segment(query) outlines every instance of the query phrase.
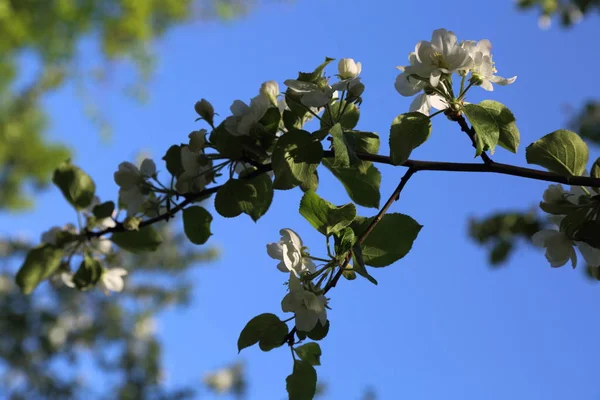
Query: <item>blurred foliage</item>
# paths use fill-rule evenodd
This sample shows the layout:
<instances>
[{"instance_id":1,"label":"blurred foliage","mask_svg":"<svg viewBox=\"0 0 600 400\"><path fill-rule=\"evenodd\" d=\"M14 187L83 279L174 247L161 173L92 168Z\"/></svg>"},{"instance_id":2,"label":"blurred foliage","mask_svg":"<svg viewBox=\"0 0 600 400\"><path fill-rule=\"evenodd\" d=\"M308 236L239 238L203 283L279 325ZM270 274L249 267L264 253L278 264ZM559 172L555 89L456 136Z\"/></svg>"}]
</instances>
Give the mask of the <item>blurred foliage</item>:
<instances>
[{"instance_id":1,"label":"blurred foliage","mask_svg":"<svg viewBox=\"0 0 600 400\"><path fill-rule=\"evenodd\" d=\"M253 4L252 0L0 0L0 208L18 209L32 206L31 189L39 189L48 182L52 171L58 163L68 158L70 153L67 147L49 143L44 137L49 120L41 104L42 96L72 80L77 80L80 88L93 76L103 77L102 69L114 61L130 61L136 68L139 82L127 90L138 95L152 72L153 61L152 44L172 27L194 20L209 18L231 18L244 12ZM81 41L88 37L98 43L103 66L96 67L87 75L81 69ZM95 109L90 98L85 106L87 113L102 124L101 111ZM24 72L23 56L27 59L27 71L35 63L35 72Z\"/></svg>"},{"instance_id":2,"label":"blurred foliage","mask_svg":"<svg viewBox=\"0 0 600 400\"><path fill-rule=\"evenodd\" d=\"M497 212L481 218L473 218L470 222L469 236L477 243L486 247L489 252L489 260L492 266L499 266L507 261L510 256L520 243L531 243L531 236L540 229L544 229L548 223L544 216L532 211L513 211L509 212ZM593 100L589 100L578 114L571 119L570 125L573 130L579 133L590 146L600 146L600 102ZM593 268L585 267L586 275L593 280L600 281L600 270Z\"/></svg>"},{"instance_id":3,"label":"blurred foliage","mask_svg":"<svg viewBox=\"0 0 600 400\"><path fill-rule=\"evenodd\" d=\"M517 0L517 4L519 8L527 10L532 8L539 10L541 27L548 27L551 22L551 18L555 16L559 18L562 26L567 27L577 23L586 16L600 11L600 0Z\"/></svg>"},{"instance_id":4,"label":"blurred foliage","mask_svg":"<svg viewBox=\"0 0 600 400\"><path fill-rule=\"evenodd\" d=\"M78 398L127 400L132 399L181 399L193 397L194 388L165 389L161 360L162 347L156 336L155 327L156 314L168 308L187 304L193 287L189 275L189 267L216 257L215 250L198 250L188 244L183 234L172 231L171 224L161 226L161 233L165 239L160 252L138 255L117 251L110 265L136 269L127 277L126 291L114 296L106 296L99 290L82 292L66 287L58 277L40 288L40 292L33 296L22 295L14 283L14 261L23 255L31 245L22 239L0 239L0 312L0 398L13 399L69 399Z\"/></svg>"},{"instance_id":5,"label":"blurred foliage","mask_svg":"<svg viewBox=\"0 0 600 400\"><path fill-rule=\"evenodd\" d=\"M600 102L596 100L591 100L586 103L582 109L572 120L570 124L573 130L577 132L591 145L600 145Z\"/></svg>"},{"instance_id":6,"label":"blurred foliage","mask_svg":"<svg viewBox=\"0 0 600 400\"><path fill-rule=\"evenodd\" d=\"M478 243L485 246L489 249L489 261L492 266L497 266L507 260L520 241L530 241L531 236L541 229L544 229L544 223L535 212L531 212L525 213L517 211L511 212L499 212L482 219L471 219L470 224L469 235Z\"/></svg>"}]
</instances>

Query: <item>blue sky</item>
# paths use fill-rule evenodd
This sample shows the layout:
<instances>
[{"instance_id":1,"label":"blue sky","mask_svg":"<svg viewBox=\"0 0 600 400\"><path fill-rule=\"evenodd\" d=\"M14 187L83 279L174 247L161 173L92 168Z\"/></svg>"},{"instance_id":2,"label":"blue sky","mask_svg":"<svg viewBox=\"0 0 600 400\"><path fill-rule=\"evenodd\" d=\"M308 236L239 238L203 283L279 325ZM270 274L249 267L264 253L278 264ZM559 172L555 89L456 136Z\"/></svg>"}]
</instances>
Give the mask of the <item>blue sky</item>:
<instances>
[{"instance_id":1,"label":"blue sky","mask_svg":"<svg viewBox=\"0 0 600 400\"><path fill-rule=\"evenodd\" d=\"M549 268L541 251L521 248L504 269L490 270L486 252L467 239L467 217L484 215L495 210L525 209L539 201L546 184L497 175L420 172L412 179L392 211L409 214L424 226L410 254L393 266L371 272L380 283L377 287L364 280L344 281L331 292L330 334L321 344L323 355L318 377L328 384L326 399L359 399L365 387L374 386L380 399L599 399L600 391L596 381L600 350L594 344L600 323L594 318L600 287L585 280L581 270ZM387 154L387 136L392 119L407 110L411 100L402 97L394 90L395 66L407 64L407 56L419 40L429 39L433 30L442 27L455 31L460 40L490 38L500 76L519 76L514 84L489 93L477 88L471 91L470 101L493 99L507 104L516 115L523 141L517 156L499 149L494 159L525 166L524 147L547 133L566 126L565 105L579 106L585 98L596 96L598 88L587 78L600 61L592 38L600 34L596 19L590 19L570 30L539 31L534 13L518 13L512 1L482 2L350 1L299 0L293 3L262 5L246 18L230 23L198 23L173 30L158 46L159 65L149 89L151 101L142 106L115 94L118 83L131 79L128 68L115 68L112 87L98 92L95 101L111 122L114 134L109 144L104 143L82 111L72 86L46 99L52 119L51 136L76 148L75 161L95 178L102 199L116 198L117 188L111 177L119 162L131 159L139 149L148 151L158 160L171 144L185 141L189 132L199 127L192 107L195 101L206 97L224 117L232 100L254 97L262 81L294 78L299 70L311 70L326 57L351 57L363 63L362 79L366 86L358 129L378 132L382 138L382 154ZM262 312L280 313L285 277L265 252L266 243L279 240L279 229L288 227L298 231L315 256L324 254L322 238L297 212L301 191L276 192L271 211L256 224L247 216L226 220L215 214L212 243L222 249L221 259L192 273L198 285L191 308L162 315L159 324L166 351L164 360L169 385L198 383L205 372L242 358L248 367L249 399L284 399L286 377L291 371L290 353L284 348L266 353L251 347L238 356L235 342L246 321ZM74 215L56 190L44 194L35 213L0 217L2 232L28 232L35 236L49 226L72 221ZM467 137L451 122L436 117L431 139L414 153L412 158L471 162L474 154ZM318 194L339 205L349 201L343 188L324 171ZM401 177L402 169L383 167L382 197L387 198ZM362 215L373 215L375 210L361 210ZM93 48L83 47L93 57Z\"/></svg>"}]
</instances>

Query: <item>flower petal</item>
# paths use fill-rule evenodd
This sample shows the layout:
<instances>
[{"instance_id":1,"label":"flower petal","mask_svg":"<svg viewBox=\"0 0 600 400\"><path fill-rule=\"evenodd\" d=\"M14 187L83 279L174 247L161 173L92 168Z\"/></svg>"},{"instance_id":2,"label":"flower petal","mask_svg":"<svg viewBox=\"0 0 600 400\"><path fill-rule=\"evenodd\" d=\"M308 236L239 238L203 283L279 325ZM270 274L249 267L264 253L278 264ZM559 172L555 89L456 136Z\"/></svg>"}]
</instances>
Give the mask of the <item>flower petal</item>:
<instances>
[{"instance_id":1,"label":"flower petal","mask_svg":"<svg viewBox=\"0 0 600 400\"><path fill-rule=\"evenodd\" d=\"M577 246L579 250L587 264L593 267L600 267L600 250L584 242L576 242Z\"/></svg>"}]
</instances>

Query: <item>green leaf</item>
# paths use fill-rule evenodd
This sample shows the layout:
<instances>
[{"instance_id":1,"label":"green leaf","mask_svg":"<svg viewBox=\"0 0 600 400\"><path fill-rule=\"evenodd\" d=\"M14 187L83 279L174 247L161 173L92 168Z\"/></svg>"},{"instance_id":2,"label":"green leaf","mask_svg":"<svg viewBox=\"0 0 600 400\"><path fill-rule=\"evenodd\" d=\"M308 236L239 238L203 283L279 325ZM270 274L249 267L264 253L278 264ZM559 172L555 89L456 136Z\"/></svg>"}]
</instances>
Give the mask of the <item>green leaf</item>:
<instances>
[{"instance_id":1,"label":"green leaf","mask_svg":"<svg viewBox=\"0 0 600 400\"><path fill-rule=\"evenodd\" d=\"M215 198L215 209L221 215L227 218L235 217L243 213L248 214L255 222L268 211L273 198L273 186L270 178L265 172L251 179L231 179L224 184L217 192Z\"/></svg>"},{"instance_id":2,"label":"green leaf","mask_svg":"<svg viewBox=\"0 0 600 400\"><path fill-rule=\"evenodd\" d=\"M354 156L358 153L378 154L380 146L380 141L379 137L376 133L372 132L351 131L349 132L345 132L345 137L349 147L353 149ZM360 160L357 156L357 162L358 170L363 174L367 173L373 162Z\"/></svg>"},{"instance_id":3,"label":"green leaf","mask_svg":"<svg viewBox=\"0 0 600 400\"><path fill-rule=\"evenodd\" d=\"M486 109L494 119L499 128L499 134L498 145L514 153L517 152L520 141L520 133L515 122L516 120L513 114L506 106L499 102L491 100L485 100L479 103L480 106Z\"/></svg>"},{"instance_id":4,"label":"green leaf","mask_svg":"<svg viewBox=\"0 0 600 400\"><path fill-rule=\"evenodd\" d=\"M320 360L322 353L319 344L314 342L310 342L293 349L301 360L307 362L312 365L315 366L321 365Z\"/></svg>"},{"instance_id":5,"label":"green leaf","mask_svg":"<svg viewBox=\"0 0 600 400\"><path fill-rule=\"evenodd\" d=\"M156 251L162 242L162 239L159 233L154 230L150 225L137 230L122 232L114 232L111 238L111 241L124 250L134 253L151 252Z\"/></svg>"},{"instance_id":6,"label":"green leaf","mask_svg":"<svg viewBox=\"0 0 600 400\"><path fill-rule=\"evenodd\" d=\"M432 128L430 118L419 112L409 112L411 113L402 114L395 118L390 129L390 157L394 165L400 165L408 160L412 151L424 143L429 138Z\"/></svg>"},{"instance_id":7,"label":"green leaf","mask_svg":"<svg viewBox=\"0 0 600 400\"><path fill-rule=\"evenodd\" d=\"M279 129L281 118L282 118L281 113L278 108L272 107L268 109L263 117L259 122L261 124L264 131L273 135L277 133Z\"/></svg>"},{"instance_id":8,"label":"green leaf","mask_svg":"<svg viewBox=\"0 0 600 400\"><path fill-rule=\"evenodd\" d=\"M102 219L112 217L112 215L115 209L115 204L113 201L109 201L97 205L93 207L92 212L94 216L98 219Z\"/></svg>"},{"instance_id":9,"label":"green leaf","mask_svg":"<svg viewBox=\"0 0 600 400\"><path fill-rule=\"evenodd\" d=\"M374 267L385 267L397 261L406 255L410 250L414 241L420 231L422 226L409 216L398 213L389 213L384 215L381 220L367 237L362 244L362 253L365 264ZM360 237L370 224L374 217L371 218L357 217L352 225L356 235Z\"/></svg>"},{"instance_id":10,"label":"green leaf","mask_svg":"<svg viewBox=\"0 0 600 400\"><path fill-rule=\"evenodd\" d=\"M323 156L323 151L322 144L314 139L308 132L301 130L294 130L286 133L280 137L273 151L272 158L272 164L275 177L273 184L274 189L287 190L301 184L309 186L314 179L314 173L320 163Z\"/></svg>"},{"instance_id":11,"label":"green leaf","mask_svg":"<svg viewBox=\"0 0 600 400\"><path fill-rule=\"evenodd\" d=\"M375 208L379 208L380 200L380 193L381 173L374 165L370 165L366 172L362 172L357 168L334 168L330 160L324 158L323 165L341 182L349 196L356 204L366 207Z\"/></svg>"},{"instance_id":12,"label":"green leaf","mask_svg":"<svg viewBox=\"0 0 600 400\"><path fill-rule=\"evenodd\" d=\"M589 157L589 151L588 147L582 139L575 133L568 130L558 130L545 136L531 144L526 149L526 159L529 164L534 164L544 167L553 172L563 175L569 176L571 175L580 176L584 173Z\"/></svg>"},{"instance_id":13,"label":"green leaf","mask_svg":"<svg viewBox=\"0 0 600 400\"><path fill-rule=\"evenodd\" d=\"M330 131L333 141L334 157L334 161L333 166L340 168L346 168L350 166L350 158L347 145L345 140L343 131L339 123L333 126Z\"/></svg>"},{"instance_id":14,"label":"green leaf","mask_svg":"<svg viewBox=\"0 0 600 400\"><path fill-rule=\"evenodd\" d=\"M91 177L78 167L73 165L68 162L64 162L54 171L53 178L53 182L60 190L69 203L78 210L84 209L91 204L95 194L96 186Z\"/></svg>"},{"instance_id":15,"label":"green leaf","mask_svg":"<svg viewBox=\"0 0 600 400\"><path fill-rule=\"evenodd\" d=\"M307 191L304 195L300 203L300 214L314 227L320 232L325 235L329 235L340 231L351 224L356 215L356 207L351 203L341 206L335 206L320 197L313 191Z\"/></svg>"},{"instance_id":16,"label":"green leaf","mask_svg":"<svg viewBox=\"0 0 600 400\"><path fill-rule=\"evenodd\" d=\"M318 341L324 339L327 335L329 331L330 325L329 320L327 320L325 324L326 325L321 325L321 321L317 321L317 323L313 329L309 332L306 332L306 334L310 339Z\"/></svg>"},{"instance_id":17,"label":"green leaf","mask_svg":"<svg viewBox=\"0 0 600 400\"><path fill-rule=\"evenodd\" d=\"M27 255L15 278L17 284L25 294L30 294L36 288L39 283L50 276L57 271L60 266L62 258L64 254L64 250L48 245L40 245L30 250Z\"/></svg>"},{"instance_id":18,"label":"green leaf","mask_svg":"<svg viewBox=\"0 0 600 400\"><path fill-rule=\"evenodd\" d=\"M90 288L90 287L94 287L101 277L103 272L103 268L99 260L94 259L88 252L84 252L84 259L81 263L80 266L73 276L73 282L79 290L86 290Z\"/></svg>"},{"instance_id":19,"label":"green leaf","mask_svg":"<svg viewBox=\"0 0 600 400\"><path fill-rule=\"evenodd\" d=\"M245 348L249 347L263 340L265 340L261 347L264 351L269 351L263 349L271 346L278 347L274 346L275 340L283 330L282 324L285 325L285 329L286 333L283 336L287 335L287 325L279 319L276 315L269 313L264 313L252 318L243 329L238 339L238 352ZM279 347L283 342L278 345Z\"/></svg>"},{"instance_id":20,"label":"green leaf","mask_svg":"<svg viewBox=\"0 0 600 400\"><path fill-rule=\"evenodd\" d=\"M308 180L308 181L300 183L300 187L303 192L310 191L316 191L318 188L319 182L319 178L318 171L315 170Z\"/></svg>"},{"instance_id":21,"label":"green leaf","mask_svg":"<svg viewBox=\"0 0 600 400\"><path fill-rule=\"evenodd\" d=\"M242 144L243 136L235 136L228 132L223 122L212 131L210 135L210 142L214 145L221 155L234 160L238 160L242 158L244 145Z\"/></svg>"},{"instance_id":22,"label":"green leaf","mask_svg":"<svg viewBox=\"0 0 600 400\"><path fill-rule=\"evenodd\" d=\"M316 391L317 375L316 371L312 365L308 362L300 360L295 360L294 362L293 373L286 378L286 388L289 396L289 400L313 400Z\"/></svg>"},{"instance_id":23,"label":"green leaf","mask_svg":"<svg viewBox=\"0 0 600 400\"><path fill-rule=\"evenodd\" d=\"M328 129L331 125L331 121L337 122L346 130L352 130L358 123L360 116L360 112L358 108L355 104L351 103L346 104L346 101L342 100L335 102L327 109L324 112L320 122L321 129ZM344 113L338 121L338 116L343 108Z\"/></svg>"},{"instance_id":24,"label":"green leaf","mask_svg":"<svg viewBox=\"0 0 600 400\"><path fill-rule=\"evenodd\" d=\"M184 171L182 164L181 155L181 145L173 145L167 150L166 154L161 158L165 161L168 172L175 177L178 178Z\"/></svg>"},{"instance_id":25,"label":"green leaf","mask_svg":"<svg viewBox=\"0 0 600 400\"><path fill-rule=\"evenodd\" d=\"M327 57L326 57L324 62L319 65L313 72L309 73L300 72L298 79L299 81L317 83L322 77L325 67L336 59Z\"/></svg>"},{"instance_id":26,"label":"green leaf","mask_svg":"<svg viewBox=\"0 0 600 400\"><path fill-rule=\"evenodd\" d=\"M337 256L342 256L351 251L353 246L355 242L355 236L354 232L350 227L346 227L338 234L340 235L335 235L335 251Z\"/></svg>"},{"instance_id":27,"label":"green leaf","mask_svg":"<svg viewBox=\"0 0 600 400\"><path fill-rule=\"evenodd\" d=\"M286 338L289 332L287 324L281 321L277 323L271 324L263 333L259 342L259 347L262 351L267 352L273 349L281 346L286 343Z\"/></svg>"},{"instance_id":28,"label":"green leaf","mask_svg":"<svg viewBox=\"0 0 600 400\"><path fill-rule=\"evenodd\" d=\"M464 113L472 125L476 133L477 138L476 143L476 157L481 155L485 151L489 150L492 155L494 153L495 147L498 143L500 134L500 129L493 115L485 108L479 105L473 104L467 104L463 106Z\"/></svg>"},{"instance_id":29,"label":"green leaf","mask_svg":"<svg viewBox=\"0 0 600 400\"><path fill-rule=\"evenodd\" d=\"M204 208L200 206L193 206L183 209L183 219L184 231L188 239L193 243L199 245L206 243L206 242L212 234L210 230L210 226L213 218L211 214Z\"/></svg>"},{"instance_id":30,"label":"green leaf","mask_svg":"<svg viewBox=\"0 0 600 400\"><path fill-rule=\"evenodd\" d=\"M360 243L356 243L353 247L353 270L358 274L362 276L377 286L378 283L368 272L366 268L361 246Z\"/></svg>"}]
</instances>

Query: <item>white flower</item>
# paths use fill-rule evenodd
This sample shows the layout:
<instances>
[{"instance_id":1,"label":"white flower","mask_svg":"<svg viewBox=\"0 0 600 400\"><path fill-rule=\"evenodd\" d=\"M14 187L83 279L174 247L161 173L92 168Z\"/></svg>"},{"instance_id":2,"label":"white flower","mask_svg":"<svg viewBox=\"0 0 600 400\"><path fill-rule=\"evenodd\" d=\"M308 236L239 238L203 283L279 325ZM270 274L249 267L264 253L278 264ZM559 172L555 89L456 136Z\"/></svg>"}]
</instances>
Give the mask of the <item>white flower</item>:
<instances>
[{"instance_id":1,"label":"white flower","mask_svg":"<svg viewBox=\"0 0 600 400\"><path fill-rule=\"evenodd\" d=\"M49 230L42 233L41 238L41 242L47 244L54 246L59 246L59 239L64 239L70 236L74 236L79 234L79 231L75 225L69 223L61 227L53 227ZM74 249L77 244L75 240L63 245L63 249L68 252Z\"/></svg>"},{"instance_id":2,"label":"white flower","mask_svg":"<svg viewBox=\"0 0 600 400\"><path fill-rule=\"evenodd\" d=\"M494 75L497 71L492 60L491 49L491 42L485 39L478 42L472 41L465 41L461 43L461 47L466 50L473 61L471 69L474 78L478 79L481 83L479 84L484 90L493 91L492 82L502 86L511 84L515 81L517 77L505 78Z\"/></svg>"},{"instance_id":3,"label":"white flower","mask_svg":"<svg viewBox=\"0 0 600 400\"><path fill-rule=\"evenodd\" d=\"M182 194L190 192L203 190L206 185L210 183L210 179L208 173L212 167L212 162L202 162L201 157L202 153L194 152L187 146L181 148L181 160L184 171L178 178L176 185L177 191Z\"/></svg>"},{"instance_id":4,"label":"white flower","mask_svg":"<svg viewBox=\"0 0 600 400\"><path fill-rule=\"evenodd\" d=\"M544 202L549 203L558 203L564 200L566 193L563 188L561 184L552 184L544 191L543 198Z\"/></svg>"},{"instance_id":5,"label":"white flower","mask_svg":"<svg viewBox=\"0 0 600 400\"><path fill-rule=\"evenodd\" d=\"M206 141L205 137L207 133L206 129L199 129L201 130L191 132L188 136L189 138L189 150L192 152L201 152L204 148Z\"/></svg>"},{"instance_id":6,"label":"white flower","mask_svg":"<svg viewBox=\"0 0 600 400\"><path fill-rule=\"evenodd\" d=\"M360 62L356 62L351 58L344 58L339 61L338 66L338 70L340 78L344 80L355 78L359 75L362 69L362 66Z\"/></svg>"},{"instance_id":7,"label":"white flower","mask_svg":"<svg viewBox=\"0 0 600 400\"><path fill-rule=\"evenodd\" d=\"M309 291L305 290L300 280L296 277L294 273L290 273L289 288L289 292L284 298L281 303L283 312L291 312L295 313L295 324L298 330L304 332L310 332L316 325L318 320L324 327L327 321L327 314L326 310L327 300L324 295L317 295Z\"/></svg>"},{"instance_id":8,"label":"white flower","mask_svg":"<svg viewBox=\"0 0 600 400\"><path fill-rule=\"evenodd\" d=\"M155 163L152 159L146 158L142 161L141 165L140 170L142 176L146 178L150 178L155 176L156 174L156 165Z\"/></svg>"},{"instance_id":9,"label":"white flower","mask_svg":"<svg viewBox=\"0 0 600 400\"><path fill-rule=\"evenodd\" d=\"M111 240L104 238L99 238L95 237L91 239L90 240L90 247L98 252L102 254L107 254L111 251L112 247L112 243Z\"/></svg>"},{"instance_id":10,"label":"white flower","mask_svg":"<svg viewBox=\"0 0 600 400\"><path fill-rule=\"evenodd\" d=\"M203 378L204 383L217 393L224 393L237 390L236 389L242 382L242 364L236 364L230 367L219 369L213 372L206 374Z\"/></svg>"},{"instance_id":11,"label":"white flower","mask_svg":"<svg viewBox=\"0 0 600 400\"><path fill-rule=\"evenodd\" d=\"M415 48L415 52L409 55L410 66L405 68L405 73L414 74L429 80L429 84L434 87L438 86L442 74L449 74L460 71L470 69L472 64L472 60L468 52L458 44L456 36L453 32L442 29L438 29L433 32L431 42L426 41L422 41L417 44Z\"/></svg>"},{"instance_id":12,"label":"white flower","mask_svg":"<svg viewBox=\"0 0 600 400\"><path fill-rule=\"evenodd\" d=\"M268 98L273 106L278 106L277 98L280 93L279 84L275 81L267 81L262 84L260 90L260 94L265 97Z\"/></svg>"},{"instance_id":13,"label":"white flower","mask_svg":"<svg viewBox=\"0 0 600 400\"><path fill-rule=\"evenodd\" d=\"M312 273L316 271L316 267L312 260L306 256L306 250L301 239L293 230L287 228L280 230L281 238L279 242L275 243L271 243L267 245L267 253L272 258L280 261L277 267L281 272L292 272L298 276L306 272Z\"/></svg>"},{"instance_id":14,"label":"white flower","mask_svg":"<svg viewBox=\"0 0 600 400\"><path fill-rule=\"evenodd\" d=\"M128 189L121 188L119 191L119 202L123 205L127 212L127 216L133 216L142 211L143 205L146 200L146 195L143 194L138 186L134 186Z\"/></svg>"},{"instance_id":15,"label":"white flower","mask_svg":"<svg viewBox=\"0 0 600 400\"><path fill-rule=\"evenodd\" d=\"M409 111L413 112L416 111L429 116L431 108L435 108L439 110L444 110L449 107L448 102L442 97L438 95L427 95L423 93L414 98L414 99L410 106Z\"/></svg>"},{"instance_id":16,"label":"white flower","mask_svg":"<svg viewBox=\"0 0 600 400\"><path fill-rule=\"evenodd\" d=\"M60 278L63 284L68 287L71 288L75 288L75 285L73 281L73 274L70 272L63 272L60 274Z\"/></svg>"},{"instance_id":17,"label":"white flower","mask_svg":"<svg viewBox=\"0 0 600 400\"><path fill-rule=\"evenodd\" d=\"M124 282L123 278L127 273L126 269L120 268L112 268L108 269L104 269L99 282L101 288L107 296L112 292L121 292L124 287Z\"/></svg>"},{"instance_id":18,"label":"white flower","mask_svg":"<svg viewBox=\"0 0 600 400\"><path fill-rule=\"evenodd\" d=\"M135 337L139 340L143 340L148 338L156 332L157 324L155 319L151 317L144 317L139 320L135 322L133 333Z\"/></svg>"},{"instance_id":19,"label":"white flower","mask_svg":"<svg viewBox=\"0 0 600 400\"><path fill-rule=\"evenodd\" d=\"M116 184L121 188L127 190L138 185L140 183L142 175L139 169L133 164L129 162L123 162L119 164L118 169L114 174L114 179Z\"/></svg>"},{"instance_id":20,"label":"white flower","mask_svg":"<svg viewBox=\"0 0 600 400\"><path fill-rule=\"evenodd\" d=\"M233 115L229 117L225 120L225 127L230 134L237 136L247 135L252 127L262 119L272 103L270 98L266 95L262 93L252 99L249 106L240 100L237 100L233 102L230 108Z\"/></svg>"},{"instance_id":21,"label":"white flower","mask_svg":"<svg viewBox=\"0 0 600 400\"><path fill-rule=\"evenodd\" d=\"M545 256L552 267L562 267L571 259L572 266L575 267L577 262L577 257L574 249L572 240L567 237L564 233L554 229L545 229L535 233L532 237L532 241L535 246L546 248Z\"/></svg>"},{"instance_id":22,"label":"white flower","mask_svg":"<svg viewBox=\"0 0 600 400\"><path fill-rule=\"evenodd\" d=\"M576 241L571 240L566 234L555 229L545 229L533 235L532 240L533 244L537 246L546 248L546 257L552 267L560 267L566 264L570 259L574 269L577 263L577 257L574 247L576 245L587 264L593 267L600 267L600 249L597 249L584 242ZM564 217L560 216L553 216L549 218L555 225L560 226L560 223Z\"/></svg>"},{"instance_id":23,"label":"white flower","mask_svg":"<svg viewBox=\"0 0 600 400\"><path fill-rule=\"evenodd\" d=\"M545 30L549 29L552 23L551 17L545 13L538 18L538 27L541 29Z\"/></svg>"}]
</instances>

